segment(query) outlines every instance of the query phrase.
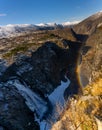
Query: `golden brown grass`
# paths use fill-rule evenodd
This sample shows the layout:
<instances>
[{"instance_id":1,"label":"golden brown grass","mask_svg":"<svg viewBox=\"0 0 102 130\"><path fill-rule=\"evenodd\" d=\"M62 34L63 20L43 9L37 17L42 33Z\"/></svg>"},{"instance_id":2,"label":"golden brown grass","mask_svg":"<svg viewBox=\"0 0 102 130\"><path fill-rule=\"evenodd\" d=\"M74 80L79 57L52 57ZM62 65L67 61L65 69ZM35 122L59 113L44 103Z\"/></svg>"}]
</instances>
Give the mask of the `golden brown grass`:
<instances>
[{"instance_id":1,"label":"golden brown grass","mask_svg":"<svg viewBox=\"0 0 102 130\"><path fill-rule=\"evenodd\" d=\"M98 77L94 82L87 86L83 89L83 96L79 97L80 96L74 96L77 98L71 98L67 104L65 109L63 113L63 114L60 119L57 123L53 125L52 130L98 130L97 124L95 118L95 117L99 117L97 118L100 119L102 118L102 78L100 77Z\"/></svg>"}]
</instances>

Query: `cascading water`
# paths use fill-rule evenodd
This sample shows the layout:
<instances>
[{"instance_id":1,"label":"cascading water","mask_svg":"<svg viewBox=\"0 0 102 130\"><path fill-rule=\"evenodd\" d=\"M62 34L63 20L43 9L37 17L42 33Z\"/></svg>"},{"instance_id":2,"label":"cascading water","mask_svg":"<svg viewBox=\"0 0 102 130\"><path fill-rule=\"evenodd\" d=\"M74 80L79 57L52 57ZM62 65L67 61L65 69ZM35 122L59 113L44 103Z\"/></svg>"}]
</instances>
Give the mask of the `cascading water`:
<instances>
[{"instance_id":1,"label":"cascading water","mask_svg":"<svg viewBox=\"0 0 102 130\"><path fill-rule=\"evenodd\" d=\"M46 102L39 96L29 88L30 87L25 84L24 85L19 82L19 80L12 80L8 82L8 83L12 84L18 89L19 93L23 96L26 101L25 102L30 109L30 110L34 112L34 110L37 114L40 120L41 118L42 120L42 118L44 114L44 112L45 114L48 108L47 106L47 102Z\"/></svg>"}]
</instances>

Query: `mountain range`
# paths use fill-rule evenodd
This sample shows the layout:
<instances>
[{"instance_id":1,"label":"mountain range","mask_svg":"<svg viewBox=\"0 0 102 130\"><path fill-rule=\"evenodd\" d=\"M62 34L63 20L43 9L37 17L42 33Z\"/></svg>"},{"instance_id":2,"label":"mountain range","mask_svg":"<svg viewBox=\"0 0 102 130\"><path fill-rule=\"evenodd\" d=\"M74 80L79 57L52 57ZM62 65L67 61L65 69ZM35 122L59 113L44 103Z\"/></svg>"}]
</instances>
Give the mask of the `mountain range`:
<instances>
[{"instance_id":1,"label":"mountain range","mask_svg":"<svg viewBox=\"0 0 102 130\"><path fill-rule=\"evenodd\" d=\"M67 22L60 24L53 23L49 23L43 24L44 23L34 25L32 24L15 24L17 25L10 24L5 26L1 26L0 29L0 38L5 37L9 37L19 35L22 33L30 31L46 30L53 30L57 28L63 28L69 26L67 27L72 26L78 23L80 21L76 21L74 22Z\"/></svg>"},{"instance_id":2,"label":"mountain range","mask_svg":"<svg viewBox=\"0 0 102 130\"><path fill-rule=\"evenodd\" d=\"M44 24L44 23L33 25L35 24L18 24L12 25L14 24L9 24L5 26L1 26L0 29L0 38L5 37L9 37L17 35L21 35L19 34L30 31L45 30L52 30L57 28L58 30L58 28L71 27L75 25L78 25L76 26L75 27L76 32L84 33L85 32L86 34L90 34L89 33L94 31L96 26L98 25L99 22L100 24L102 17L101 19L102 15L102 12L101 11L89 17L81 22L82 21L66 22L65 22L61 24L52 23L48 23Z\"/></svg>"}]
</instances>

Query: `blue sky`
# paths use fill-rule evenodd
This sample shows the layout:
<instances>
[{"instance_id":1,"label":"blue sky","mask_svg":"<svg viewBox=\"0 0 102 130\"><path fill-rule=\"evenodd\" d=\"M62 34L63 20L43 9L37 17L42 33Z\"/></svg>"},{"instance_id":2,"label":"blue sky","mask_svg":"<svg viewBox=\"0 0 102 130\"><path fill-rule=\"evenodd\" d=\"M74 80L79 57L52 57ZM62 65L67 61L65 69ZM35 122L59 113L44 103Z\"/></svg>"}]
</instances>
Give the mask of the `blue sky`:
<instances>
[{"instance_id":1,"label":"blue sky","mask_svg":"<svg viewBox=\"0 0 102 130\"><path fill-rule=\"evenodd\" d=\"M31 24L46 23L53 22L60 23L68 21L72 21L81 20L89 16L94 13L99 11L102 10L102 0L0 0L0 25L13 24L24 24L26 23Z\"/></svg>"}]
</instances>

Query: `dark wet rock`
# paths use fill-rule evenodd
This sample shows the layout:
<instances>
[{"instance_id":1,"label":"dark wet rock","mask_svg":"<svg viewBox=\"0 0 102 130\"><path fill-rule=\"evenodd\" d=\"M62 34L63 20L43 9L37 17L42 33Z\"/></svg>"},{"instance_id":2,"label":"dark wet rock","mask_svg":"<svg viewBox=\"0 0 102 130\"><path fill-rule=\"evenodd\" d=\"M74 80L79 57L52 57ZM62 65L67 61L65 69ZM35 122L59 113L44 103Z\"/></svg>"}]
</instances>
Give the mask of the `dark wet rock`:
<instances>
[{"instance_id":1,"label":"dark wet rock","mask_svg":"<svg viewBox=\"0 0 102 130\"><path fill-rule=\"evenodd\" d=\"M36 130L34 129L39 130L38 124L35 121L34 123L34 118L33 114L26 105L24 100L20 94L18 92L15 87L8 84L3 85L3 83L0 87L0 125L6 130Z\"/></svg>"}]
</instances>

